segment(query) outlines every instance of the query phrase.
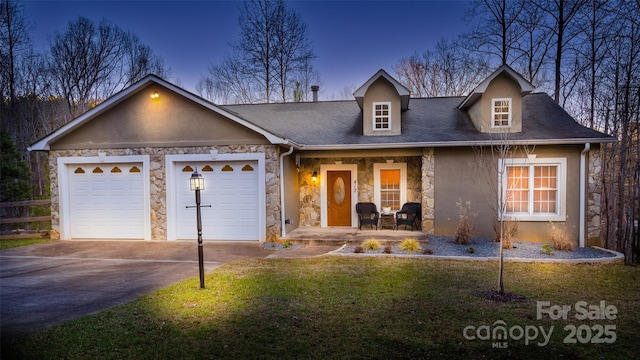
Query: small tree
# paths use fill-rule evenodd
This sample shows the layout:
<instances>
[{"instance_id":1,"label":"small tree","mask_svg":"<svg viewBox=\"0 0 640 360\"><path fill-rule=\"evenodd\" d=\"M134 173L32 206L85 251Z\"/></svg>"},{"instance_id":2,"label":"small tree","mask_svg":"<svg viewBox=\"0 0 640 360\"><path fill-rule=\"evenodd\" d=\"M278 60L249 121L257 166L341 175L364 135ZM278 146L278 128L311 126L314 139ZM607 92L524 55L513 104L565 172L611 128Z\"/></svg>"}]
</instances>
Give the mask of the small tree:
<instances>
[{"instance_id":1,"label":"small tree","mask_svg":"<svg viewBox=\"0 0 640 360\"><path fill-rule=\"evenodd\" d=\"M499 254L498 287L501 295L504 294L504 283L503 279L504 269L504 258L505 238L513 231L509 224L513 221L506 214L508 213L507 209L513 190L519 184L507 181L509 169L508 159L513 158L517 155L527 155L534 149L527 146L519 145L509 139L509 133L499 133L492 145L484 147L473 147L478 159L476 163L478 167L475 171L479 172L477 179L487 179L487 183L477 183L483 188L483 193L488 196L487 203L492 212L496 217L495 221L498 225L496 231L496 236L500 241Z\"/></svg>"},{"instance_id":2,"label":"small tree","mask_svg":"<svg viewBox=\"0 0 640 360\"><path fill-rule=\"evenodd\" d=\"M31 174L28 164L21 157L20 153L9 135L6 131L0 131L0 202L27 200L31 197L32 187L30 182Z\"/></svg>"}]
</instances>

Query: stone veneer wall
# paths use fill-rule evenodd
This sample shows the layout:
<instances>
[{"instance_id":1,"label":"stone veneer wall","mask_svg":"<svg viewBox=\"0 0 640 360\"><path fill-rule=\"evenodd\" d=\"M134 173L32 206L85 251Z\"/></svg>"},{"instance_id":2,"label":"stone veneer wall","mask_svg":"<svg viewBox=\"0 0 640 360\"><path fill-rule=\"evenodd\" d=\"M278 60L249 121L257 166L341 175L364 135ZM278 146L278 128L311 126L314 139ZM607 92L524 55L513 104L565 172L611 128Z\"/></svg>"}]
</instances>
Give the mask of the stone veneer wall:
<instances>
[{"instance_id":1,"label":"stone veneer wall","mask_svg":"<svg viewBox=\"0 0 640 360\"><path fill-rule=\"evenodd\" d=\"M156 148L145 147L141 148L117 149L57 150L49 152L49 163L51 182L51 207L52 239L58 239L60 222L59 205L57 163L57 157L78 157L97 156L101 153L112 156L149 155L150 159L150 186L151 240L166 240L167 224L165 165L165 156L179 154L206 154L215 149L221 154L230 153L265 153L266 231L266 240L274 240L279 236L281 229L280 193L279 180L279 147L271 145L231 145L229 146L195 147Z\"/></svg>"},{"instance_id":2,"label":"stone veneer wall","mask_svg":"<svg viewBox=\"0 0 640 360\"><path fill-rule=\"evenodd\" d=\"M435 195L435 175L434 148L425 148L423 150L421 175L422 183L422 194L421 198L422 202L422 226L423 232L431 234L434 232L434 219L435 221L434 213L435 205L434 201Z\"/></svg>"},{"instance_id":3,"label":"stone veneer wall","mask_svg":"<svg viewBox=\"0 0 640 360\"><path fill-rule=\"evenodd\" d=\"M393 160L396 163L407 163L407 201L412 202L421 202L421 157L383 157L361 158L324 158L318 159L302 158L300 164L299 173L300 227L320 227L321 223L320 215L321 213L321 195L320 182L313 184L311 177L314 171L320 173L320 165L325 164L334 164L337 162L344 164L358 164L358 202L372 202L374 197L374 182L373 163L385 163L389 160Z\"/></svg>"},{"instance_id":4,"label":"stone veneer wall","mask_svg":"<svg viewBox=\"0 0 640 360\"><path fill-rule=\"evenodd\" d=\"M601 173L602 169L601 162L601 152L599 149L593 150L589 150L588 159L587 197L587 235L586 246L602 246L601 227L601 210L602 188Z\"/></svg>"}]
</instances>

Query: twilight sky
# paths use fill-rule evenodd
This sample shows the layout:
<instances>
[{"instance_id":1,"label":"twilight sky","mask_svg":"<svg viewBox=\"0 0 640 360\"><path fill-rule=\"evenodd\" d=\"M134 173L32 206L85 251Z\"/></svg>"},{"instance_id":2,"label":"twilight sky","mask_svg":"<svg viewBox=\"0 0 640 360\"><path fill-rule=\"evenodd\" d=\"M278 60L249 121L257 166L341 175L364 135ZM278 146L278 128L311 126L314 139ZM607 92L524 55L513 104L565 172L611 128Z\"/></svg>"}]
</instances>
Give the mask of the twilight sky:
<instances>
[{"instance_id":1,"label":"twilight sky","mask_svg":"<svg viewBox=\"0 0 640 360\"><path fill-rule=\"evenodd\" d=\"M469 1L455 0L372 1L290 0L288 5L296 10L307 26L317 59L314 64L321 77L320 99L334 99L339 97L345 87L356 88L381 68L393 74L393 67L404 57L432 48L441 37L452 37L466 30L466 25L461 19L469 5ZM24 10L33 27L32 36L36 50L42 51L48 48L48 39L56 32L65 32L68 22L83 15L97 23L104 18L123 29L134 33L164 59L166 65L172 69L172 75L168 80L194 93L195 84L207 71L210 64L218 64L224 55L231 51L229 44L236 41L239 30L238 23L239 9L242 4L240 0L156 1L95 1L91 0L73 1L44 1L26 0Z\"/></svg>"}]
</instances>

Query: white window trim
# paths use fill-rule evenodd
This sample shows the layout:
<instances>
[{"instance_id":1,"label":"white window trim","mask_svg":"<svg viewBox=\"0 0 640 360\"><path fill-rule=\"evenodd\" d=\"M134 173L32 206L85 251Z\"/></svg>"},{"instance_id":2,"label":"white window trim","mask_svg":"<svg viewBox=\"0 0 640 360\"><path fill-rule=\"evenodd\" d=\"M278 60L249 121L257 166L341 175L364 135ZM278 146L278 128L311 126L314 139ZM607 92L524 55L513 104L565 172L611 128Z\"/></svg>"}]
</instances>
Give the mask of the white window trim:
<instances>
[{"instance_id":1,"label":"white window trim","mask_svg":"<svg viewBox=\"0 0 640 360\"><path fill-rule=\"evenodd\" d=\"M513 103L511 98L492 98L491 101L491 127L494 128L510 128L512 125L512 110ZM496 116L495 107L495 103L498 101L507 101L509 110L508 113L508 125L503 126L499 126L495 124L495 114Z\"/></svg>"},{"instance_id":2,"label":"white window trim","mask_svg":"<svg viewBox=\"0 0 640 360\"><path fill-rule=\"evenodd\" d=\"M567 158L532 158L506 159L498 161L498 170L501 175L500 183L507 184L507 166L528 166L532 167L539 166L558 166L557 179L557 189L558 193L557 202L557 212L554 214L533 214L533 191L534 171L529 171L529 209L528 214L516 213L507 213L501 214L501 210L503 204L502 200L506 198L508 189L499 184L498 192L502 188L498 205L498 217L500 218L524 221L566 221L566 201L567 191L566 187L567 179Z\"/></svg>"},{"instance_id":3,"label":"white window trim","mask_svg":"<svg viewBox=\"0 0 640 360\"><path fill-rule=\"evenodd\" d=\"M400 169L400 206L407 202L407 163L373 163L374 177L374 202L376 205L379 212L381 212L381 197L380 170Z\"/></svg>"},{"instance_id":4,"label":"white window trim","mask_svg":"<svg viewBox=\"0 0 640 360\"><path fill-rule=\"evenodd\" d=\"M388 131L392 130L392 115L391 102L373 102L372 107L372 130L375 131ZM378 105L387 105L388 111L389 112L388 117L388 126L387 128L377 129L376 126L376 106Z\"/></svg>"}]
</instances>

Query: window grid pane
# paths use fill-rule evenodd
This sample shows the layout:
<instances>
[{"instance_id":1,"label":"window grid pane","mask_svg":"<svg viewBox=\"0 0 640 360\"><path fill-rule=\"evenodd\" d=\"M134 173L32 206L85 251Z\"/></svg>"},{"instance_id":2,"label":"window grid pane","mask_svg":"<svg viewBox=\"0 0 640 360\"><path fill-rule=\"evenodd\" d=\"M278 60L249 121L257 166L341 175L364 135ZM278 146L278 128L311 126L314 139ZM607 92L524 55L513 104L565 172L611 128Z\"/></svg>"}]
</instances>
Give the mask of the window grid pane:
<instances>
[{"instance_id":1,"label":"window grid pane","mask_svg":"<svg viewBox=\"0 0 640 360\"><path fill-rule=\"evenodd\" d=\"M392 211L396 211L400 210L400 169L389 169L387 170L380 170L380 185L381 207L391 207Z\"/></svg>"},{"instance_id":2,"label":"window grid pane","mask_svg":"<svg viewBox=\"0 0 640 360\"><path fill-rule=\"evenodd\" d=\"M558 210L558 165L546 165L542 166L507 166L506 212L515 214L522 213L531 215L534 214L557 214ZM531 183L533 187L528 186Z\"/></svg>"},{"instance_id":3,"label":"window grid pane","mask_svg":"<svg viewBox=\"0 0 640 360\"><path fill-rule=\"evenodd\" d=\"M510 100L494 100L493 107L493 111L494 115L493 120L493 127L508 127L510 124L509 118L510 116Z\"/></svg>"},{"instance_id":4,"label":"window grid pane","mask_svg":"<svg viewBox=\"0 0 640 360\"><path fill-rule=\"evenodd\" d=\"M533 213L556 213L557 205L557 166L536 166L534 170L534 206Z\"/></svg>"},{"instance_id":5,"label":"window grid pane","mask_svg":"<svg viewBox=\"0 0 640 360\"><path fill-rule=\"evenodd\" d=\"M374 125L376 129L389 129L389 104L375 104Z\"/></svg>"},{"instance_id":6,"label":"window grid pane","mask_svg":"<svg viewBox=\"0 0 640 360\"><path fill-rule=\"evenodd\" d=\"M528 213L529 209L529 168L525 166L509 166L507 169L507 188L506 211L509 213Z\"/></svg>"}]
</instances>

